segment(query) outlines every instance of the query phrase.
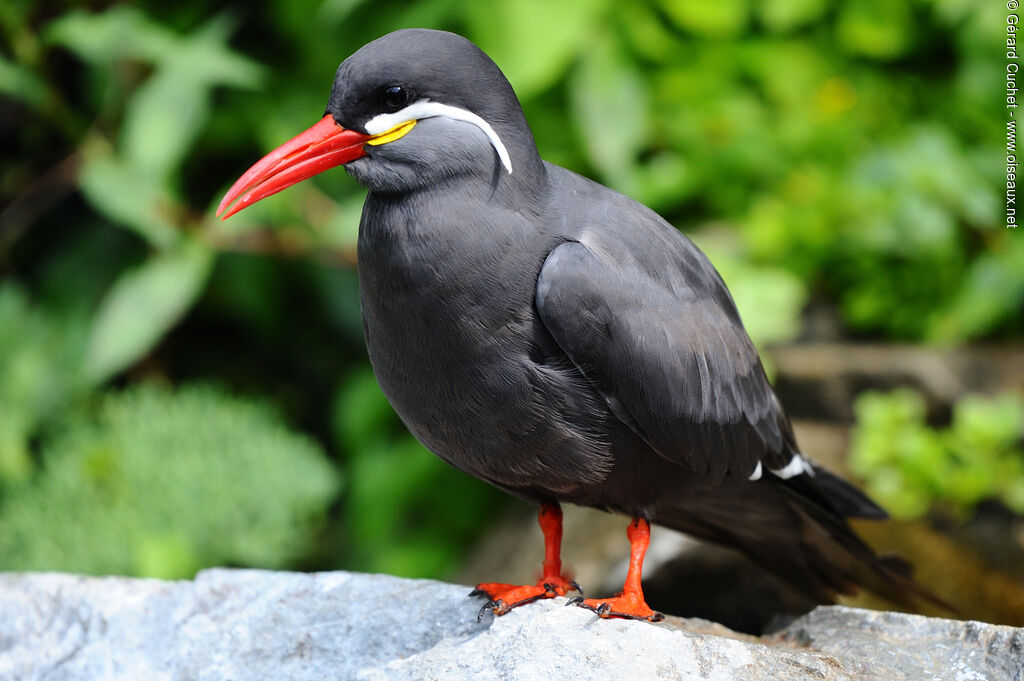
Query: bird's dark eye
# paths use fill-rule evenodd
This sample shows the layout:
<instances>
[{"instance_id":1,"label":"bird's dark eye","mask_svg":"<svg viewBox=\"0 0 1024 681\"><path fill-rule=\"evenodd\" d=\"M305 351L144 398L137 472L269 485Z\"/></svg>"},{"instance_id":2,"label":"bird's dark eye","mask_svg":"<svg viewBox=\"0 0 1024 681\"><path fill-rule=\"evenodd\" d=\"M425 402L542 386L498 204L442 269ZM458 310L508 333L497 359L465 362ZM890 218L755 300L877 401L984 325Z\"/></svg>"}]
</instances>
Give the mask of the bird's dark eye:
<instances>
[{"instance_id":1,"label":"bird's dark eye","mask_svg":"<svg viewBox=\"0 0 1024 681\"><path fill-rule=\"evenodd\" d=\"M394 85L388 87L383 90L382 97L384 105L390 109L396 111L404 106L408 103L409 97L408 91L402 86Z\"/></svg>"}]
</instances>

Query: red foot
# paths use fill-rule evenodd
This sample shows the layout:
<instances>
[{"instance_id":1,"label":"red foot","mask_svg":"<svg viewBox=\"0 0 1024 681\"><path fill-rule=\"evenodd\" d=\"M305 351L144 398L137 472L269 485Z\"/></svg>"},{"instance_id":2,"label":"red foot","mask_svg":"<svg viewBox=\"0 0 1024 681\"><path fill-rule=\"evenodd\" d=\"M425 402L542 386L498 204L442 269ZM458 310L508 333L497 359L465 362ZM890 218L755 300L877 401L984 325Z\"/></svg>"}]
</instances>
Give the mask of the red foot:
<instances>
[{"instance_id":1,"label":"red foot","mask_svg":"<svg viewBox=\"0 0 1024 681\"><path fill-rule=\"evenodd\" d=\"M489 608L497 616L505 614L516 607L542 599L565 595L572 590L581 591L577 583L561 576L553 577L544 578L536 585L515 585L500 583L481 583L471 592L470 596L484 595L490 600L481 609L478 615L478 621Z\"/></svg>"},{"instance_id":2,"label":"red foot","mask_svg":"<svg viewBox=\"0 0 1024 681\"><path fill-rule=\"evenodd\" d=\"M617 617L650 621L654 622L663 620L663 615L652 610L646 603L642 592L641 577L643 560L650 541L650 530L648 520L636 516L627 529L627 536L631 546L629 566L623 590L615 598L601 599L572 598L569 602L591 610L603 618Z\"/></svg>"},{"instance_id":3,"label":"red foot","mask_svg":"<svg viewBox=\"0 0 1024 681\"><path fill-rule=\"evenodd\" d=\"M641 620L656 622L663 620L664 616L649 607L641 594L624 593L612 598L600 599L585 599L578 597L570 600L568 604L575 604L593 611L601 618L610 618L614 617Z\"/></svg>"},{"instance_id":4,"label":"red foot","mask_svg":"<svg viewBox=\"0 0 1024 681\"><path fill-rule=\"evenodd\" d=\"M545 538L545 558L543 564L543 575L536 585L515 585L500 583L481 583L471 592L470 596L484 595L490 600L479 611L478 622L489 608L499 617L514 608L540 599L563 596L570 590L582 591L578 584L563 574L561 569L560 550L562 531L562 513L557 503L552 502L541 505L538 520Z\"/></svg>"}]
</instances>

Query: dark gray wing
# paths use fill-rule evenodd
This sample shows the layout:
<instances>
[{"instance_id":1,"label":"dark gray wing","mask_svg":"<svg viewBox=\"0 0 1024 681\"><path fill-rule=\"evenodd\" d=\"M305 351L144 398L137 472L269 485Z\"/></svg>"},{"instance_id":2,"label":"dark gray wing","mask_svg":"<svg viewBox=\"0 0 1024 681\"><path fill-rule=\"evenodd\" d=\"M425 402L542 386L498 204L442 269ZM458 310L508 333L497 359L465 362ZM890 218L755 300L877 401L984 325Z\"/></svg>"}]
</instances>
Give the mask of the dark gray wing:
<instances>
[{"instance_id":1,"label":"dark gray wing","mask_svg":"<svg viewBox=\"0 0 1024 681\"><path fill-rule=\"evenodd\" d=\"M547 256L539 276L536 303L542 322L572 362L595 385L617 417L635 430L660 456L718 480L726 474L749 476L787 467L796 453L791 430L764 372L758 354L743 327L728 290L708 260L688 239L667 227L618 241L614 233L591 233L558 246ZM639 249L636 237L647 238Z\"/></svg>"}]
</instances>

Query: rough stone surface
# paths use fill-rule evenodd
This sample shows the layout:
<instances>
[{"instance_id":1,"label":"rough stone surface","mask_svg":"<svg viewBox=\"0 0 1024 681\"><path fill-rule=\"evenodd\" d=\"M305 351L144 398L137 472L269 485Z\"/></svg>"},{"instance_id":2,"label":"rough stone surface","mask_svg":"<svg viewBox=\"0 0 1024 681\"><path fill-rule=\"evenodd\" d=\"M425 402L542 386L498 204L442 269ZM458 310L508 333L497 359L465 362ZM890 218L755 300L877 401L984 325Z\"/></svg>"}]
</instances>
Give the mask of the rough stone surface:
<instances>
[{"instance_id":1,"label":"rough stone surface","mask_svg":"<svg viewBox=\"0 0 1024 681\"><path fill-rule=\"evenodd\" d=\"M620 620L600 620L586 610L564 606L564 599L533 604L496 619L488 614L478 623L479 599L466 598L467 587L385 576L342 573L305 574L219 569L202 572L191 582L79 577L59 574L0 574L0 680L272 679L282 681L305 679L664 679L757 680L948 679L958 681L1024 681L1024 629L834 607L818 609L764 640L740 635L705 621L670 618L660 625Z\"/></svg>"}]
</instances>

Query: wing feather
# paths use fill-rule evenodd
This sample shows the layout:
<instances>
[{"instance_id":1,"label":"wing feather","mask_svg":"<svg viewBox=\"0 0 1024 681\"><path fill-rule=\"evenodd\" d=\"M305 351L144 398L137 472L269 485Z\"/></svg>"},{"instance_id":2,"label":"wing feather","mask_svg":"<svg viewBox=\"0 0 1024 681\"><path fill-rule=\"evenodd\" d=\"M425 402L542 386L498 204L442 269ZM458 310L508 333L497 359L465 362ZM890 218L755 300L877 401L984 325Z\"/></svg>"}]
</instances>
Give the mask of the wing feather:
<instances>
[{"instance_id":1,"label":"wing feather","mask_svg":"<svg viewBox=\"0 0 1024 681\"><path fill-rule=\"evenodd\" d=\"M768 470L783 468L796 453L792 432L764 372L758 354L745 331L723 282L705 257L684 237L659 243L642 256L592 235L580 240L564 242L549 254L539 274L536 303L541 319L561 349L599 391L617 417L632 428L662 457L719 480L727 474L750 476L761 463Z\"/></svg>"}]
</instances>

